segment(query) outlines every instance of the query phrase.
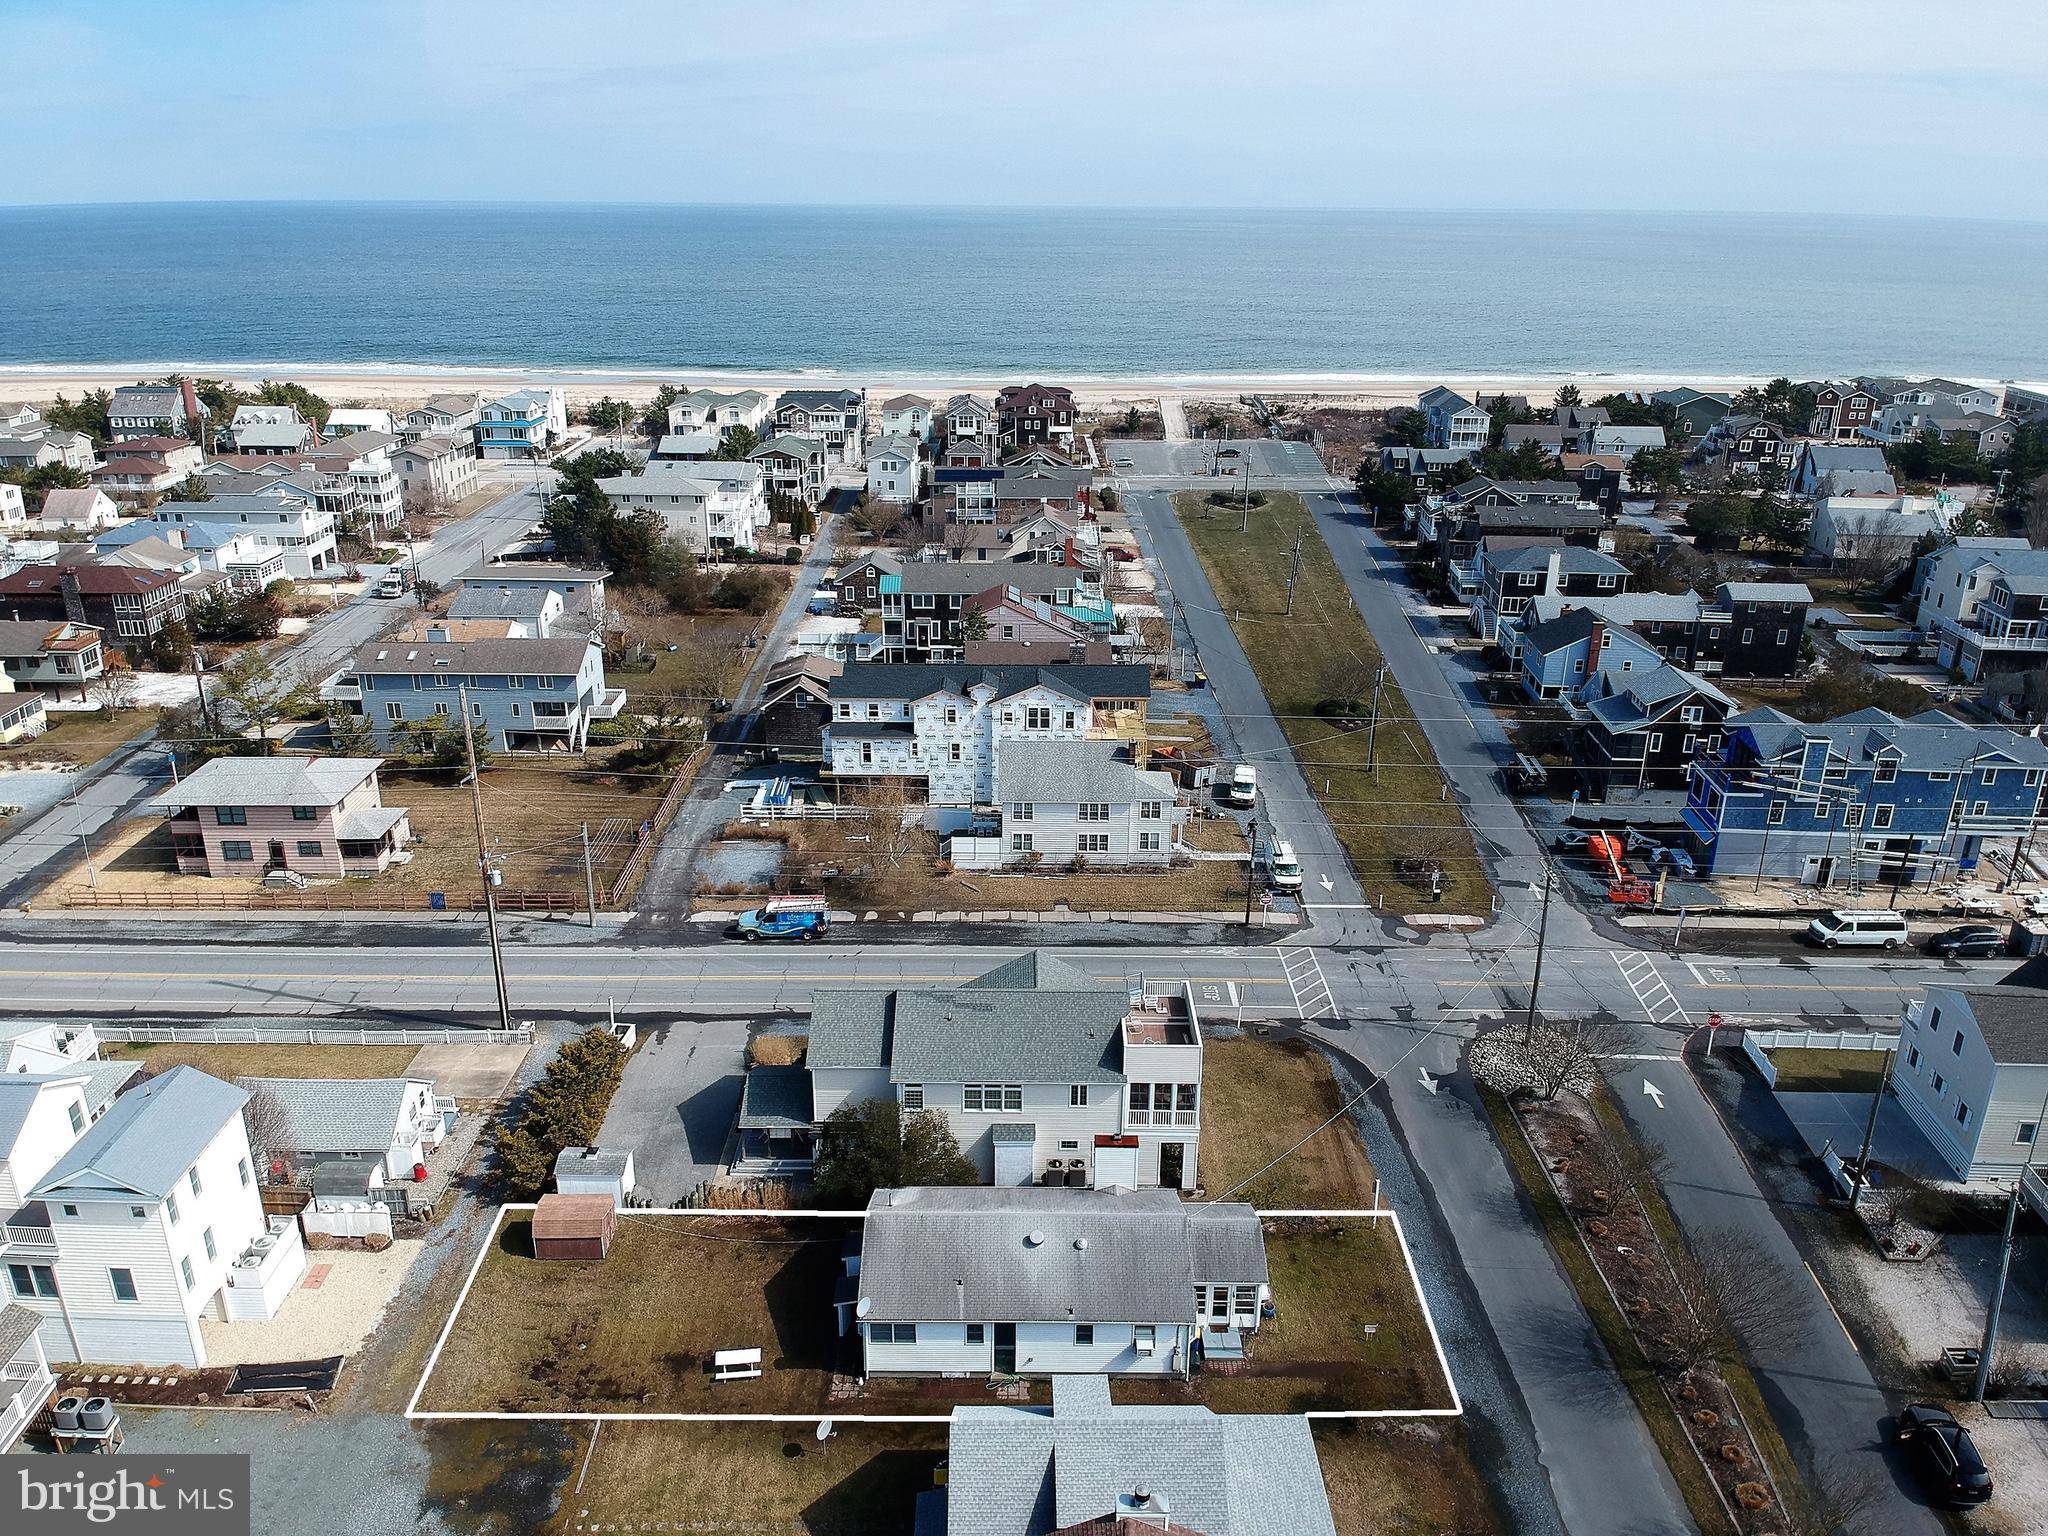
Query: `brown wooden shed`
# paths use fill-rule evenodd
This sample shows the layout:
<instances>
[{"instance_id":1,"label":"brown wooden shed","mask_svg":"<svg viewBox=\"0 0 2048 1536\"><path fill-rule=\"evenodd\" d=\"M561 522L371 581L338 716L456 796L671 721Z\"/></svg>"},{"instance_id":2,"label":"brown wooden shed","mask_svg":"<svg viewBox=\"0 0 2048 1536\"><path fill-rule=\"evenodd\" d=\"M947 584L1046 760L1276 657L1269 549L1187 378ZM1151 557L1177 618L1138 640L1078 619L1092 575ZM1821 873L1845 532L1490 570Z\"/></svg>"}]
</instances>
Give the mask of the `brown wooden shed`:
<instances>
[{"instance_id":1,"label":"brown wooden shed","mask_svg":"<svg viewBox=\"0 0 2048 1536\"><path fill-rule=\"evenodd\" d=\"M606 1257L614 1235L616 1216L613 1198L607 1194L550 1194L542 1195L532 1219L532 1241L535 1258L555 1260L601 1260Z\"/></svg>"}]
</instances>

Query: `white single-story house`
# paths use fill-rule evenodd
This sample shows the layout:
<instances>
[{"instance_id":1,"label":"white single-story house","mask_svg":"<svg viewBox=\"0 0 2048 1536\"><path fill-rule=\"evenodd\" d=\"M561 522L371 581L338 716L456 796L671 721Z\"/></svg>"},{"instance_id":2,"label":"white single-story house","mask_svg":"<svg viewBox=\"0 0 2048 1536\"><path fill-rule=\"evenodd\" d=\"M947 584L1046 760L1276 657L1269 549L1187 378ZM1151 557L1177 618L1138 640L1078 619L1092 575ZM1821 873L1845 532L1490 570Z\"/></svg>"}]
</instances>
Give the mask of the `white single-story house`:
<instances>
[{"instance_id":1,"label":"white single-story house","mask_svg":"<svg viewBox=\"0 0 2048 1536\"><path fill-rule=\"evenodd\" d=\"M388 1181L408 1181L446 1137L445 1117L431 1080L422 1078L336 1079L244 1078L240 1085L251 1097L252 1136L269 1156L294 1166L339 1160L374 1162Z\"/></svg>"}]
</instances>

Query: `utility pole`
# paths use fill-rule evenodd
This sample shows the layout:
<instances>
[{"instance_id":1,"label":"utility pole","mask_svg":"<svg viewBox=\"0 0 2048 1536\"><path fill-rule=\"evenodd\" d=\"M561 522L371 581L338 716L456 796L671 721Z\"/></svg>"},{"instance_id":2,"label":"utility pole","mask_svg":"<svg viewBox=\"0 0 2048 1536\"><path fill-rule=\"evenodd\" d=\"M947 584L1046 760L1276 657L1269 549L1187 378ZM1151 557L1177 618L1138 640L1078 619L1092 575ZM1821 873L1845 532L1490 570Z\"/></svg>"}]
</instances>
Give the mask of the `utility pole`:
<instances>
[{"instance_id":1,"label":"utility pole","mask_svg":"<svg viewBox=\"0 0 2048 1536\"><path fill-rule=\"evenodd\" d=\"M498 929L493 871L486 850L486 839L479 770L476 758L471 716L466 685L458 689L458 705L461 717L460 723L470 784L476 841L497 1000L500 1028L509 1031L512 1026L503 956Z\"/></svg>"},{"instance_id":2,"label":"utility pole","mask_svg":"<svg viewBox=\"0 0 2048 1536\"><path fill-rule=\"evenodd\" d=\"M1852 1213L1856 1210L1867 1175L1867 1167L1875 1126L1889 1079L1895 1052L1887 1048L1878 1086L1867 1119L1850 1197Z\"/></svg>"},{"instance_id":3,"label":"utility pole","mask_svg":"<svg viewBox=\"0 0 2048 1536\"><path fill-rule=\"evenodd\" d=\"M1376 672L1368 735L1366 770L1369 774L1376 773L1376 737L1380 716L1382 691L1387 668L1382 662Z\"/></svg>"},{"instance_id":4,"label":"utility pole","mask_svg":"<svg viewBox=\"0 0 2048 1536\"><path fill-rule=\"evenodd\" d=\"M87 868L89 888L96 889L96 869L93 862L89 840L82 823L79 827L78 835ZM75 780L70 788L70 802L75 814L78 810L77 790Z\"/></svg>"},{"instance_id":5,"label":"utility pole","mask_svg":"<svg viewBox=\"0 0 2048 1536\"><path fill-rule=\"evenodd\" d=\"M1249 825L1249 851L1247 873L1244 924L1248 931L1251 926L1251 913L1257 873L1258 823L1254 817Z\"/></svg>"},{"instance_id":6,"label":"utility pole","mask_svg":"<svg viewBox=\"0 0 2048 1536\"><path fill-rule=\"evenodd\" d=\"M1292 608L1301 560L1302 534L1298 532L1293 548L1291 569L1287 584L1285 610L1285 614L1291 616Z\"/></svg>"},{"instance_id":7,"label":"utility pole","mask_svg":"<svg viewBox=\"0 0 2048 1536\"><path fill-rule=\"evenodd\" d=\"M1529 997L1526 1011L1522 1044L1525 1048L1531 1045L1537 1014L1538 993L1547 937L1547 923L1553 880L1549 862L1546 858L1543 866L1542 893L1536 954Z\"/></svg>"},{"instance_id":8,"label":"utility pole","mask_svg":"<svg viewBox=\"0 0 2048 1536\"><path fill-rule=\"evenodd\" d=\"M191 665L197 689L197 700L202 722L209 736L215 734L213 719L204 688L205 667L199 647L193 646L190 651Z\"/></svg>"},{"instance_id":9,"label":"utility pole","mask_svg":"<svg viewBox=\"0 0 2048 1536\"><path fill-rule=\"evenodd\" d=\"M589 926L594 929L596 925L596 897L593 868L588 836L588 826L586 821L580 824L581 851L585 876Z\"/></svg>"},{"instance_id":10,"label":"utility pole","mask_svg":"<svg viewBox=\"0 0 2048 1536\"><path fill-rule=\"evenodd\" d=\"M2016 1180L2009 1197L2001 1243L1997 1278L1992 1294L1971 1392L1971 1401L1981 1404L1985 1399L1998 1335L2014 1240L2016 1218L2021 1198L2021 1184Z\"/></svg>"}]
</instances>

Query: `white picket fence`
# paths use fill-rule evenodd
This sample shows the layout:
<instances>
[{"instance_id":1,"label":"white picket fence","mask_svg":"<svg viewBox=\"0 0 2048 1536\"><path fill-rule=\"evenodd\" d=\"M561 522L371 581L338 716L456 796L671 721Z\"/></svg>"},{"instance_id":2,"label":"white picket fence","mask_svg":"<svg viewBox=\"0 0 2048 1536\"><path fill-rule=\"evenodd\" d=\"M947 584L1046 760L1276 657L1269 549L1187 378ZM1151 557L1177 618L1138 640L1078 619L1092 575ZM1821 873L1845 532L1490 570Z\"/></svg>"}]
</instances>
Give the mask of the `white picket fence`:
<instances>
[{"instance_id":1,"label":"white picket fence","mask_svg":"<svg viewBox=\"0 0 2048 1536\"><path fill-rule=\"evenodd\" d=\"M131 1026L96 1024L93 1031L102 1041L116 1043L255 1044L393 1046L449 1044L468 1045L532 1045L533 1025L524 1023L510 1030L303 1027L270 1025L254 1026Z\"/></svg>"},{"instance_id":2,"label":"white picket fence","mask_svg":"<svg viewBox=\"0 0 2048 1536\"><path fill-rule=\"evenodd\" d=\"M1899 1037L1895 1032L1867 1031L1791 1030L1767 1030L1745 1029L1742 1036L1742 1049L1768 1085L1775 1087L1777 1071L1767 1052L1774 1049L1798 1049L1880 1051L1895 1047Z\"/></svg>"}]
</instances>

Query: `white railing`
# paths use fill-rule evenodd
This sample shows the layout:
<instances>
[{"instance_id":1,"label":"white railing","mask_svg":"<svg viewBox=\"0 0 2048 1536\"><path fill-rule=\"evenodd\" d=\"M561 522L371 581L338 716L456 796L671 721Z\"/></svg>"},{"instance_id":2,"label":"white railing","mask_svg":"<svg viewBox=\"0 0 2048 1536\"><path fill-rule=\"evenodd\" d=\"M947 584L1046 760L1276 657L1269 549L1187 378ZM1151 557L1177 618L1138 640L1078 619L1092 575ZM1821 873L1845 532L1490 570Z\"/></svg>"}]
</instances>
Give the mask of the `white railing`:
<instances>
[{"instance_id":1,"label":"white railing","mask_svg":"<svg viewBox=\"0 0 2048 1536\"><path fill-rule=\"evenodd\" d=\"M1127 1110L1125 1118L1126 1128L1195 1127L1199 1125L1199 1110Z\"/></svg>"},{"instance_id":2,"label":"white railing","mask_svg":"<svg viewBox=\"0 0 2048 1536\"><path fill-rule=\"evenodd\" d=\"M1881 1051L1897 1047L1899 1037L1896 1032L1872 1030L1848 1031L1805 1029L1756 1030L1748 1028L1745 1032L1745 1044L1753 1042L1761 1049L1798 1049Z\"/></svg>"},{"instance_id":3,"label":"white railing","mask_svg":"<svg viewBox=\"0 0 2048 1536\"><path fill-rule=\"evenodd\" d=\"M2048 1184L2037 1169L2030 1166L2023 1169L2020 1185L2023 1200L2043 1219L2048 1219Z\"/></svg>"},{"instance_id":4,"label":"white railing","mask_svg":"<svg viewBox=\"0 0 2048 1536\"><path fill-rule=\"evenodd\" d=\"M7 1223L0 1227L0 1243L9 1248L22 1247L54 1252L58 1246L52 1227L28 1224Z\"/></svg>"},{"instance_id":5,"label":"white railing","mask_svg":"<svg viewBox=\"0 0 2048 1536\"><path fill-rule=\"evenodd\" d=\"M475 1045L532 1044L534 1027L528 1022L509 1031L480 1029L348 1028L284 1026L96 1026L102 1041L130 1043L275 1044L322 1045L410 1045L455 1044Z\"/></svg>"}]
</instances>

